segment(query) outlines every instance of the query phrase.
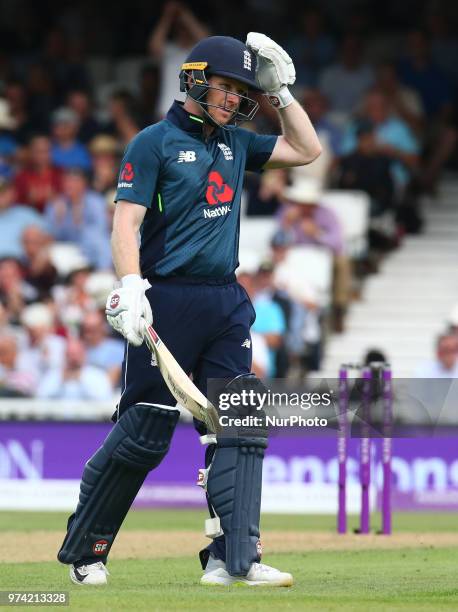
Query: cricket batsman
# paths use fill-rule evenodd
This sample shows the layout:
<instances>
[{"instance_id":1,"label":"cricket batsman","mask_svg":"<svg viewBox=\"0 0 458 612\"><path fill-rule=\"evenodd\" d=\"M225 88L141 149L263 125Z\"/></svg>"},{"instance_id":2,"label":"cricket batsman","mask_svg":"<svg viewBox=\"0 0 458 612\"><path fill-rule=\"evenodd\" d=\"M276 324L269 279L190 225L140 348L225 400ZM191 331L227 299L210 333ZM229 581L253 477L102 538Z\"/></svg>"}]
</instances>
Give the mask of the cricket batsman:
<instances>
[{"instance_id":1,"label":"cricket batsman","mask_svg":"<svg viewBox=\"0 0 458 612\"><path fill-rule=\"evenodd\" d=\"M165 119L144 129L127 146L120 171L112 236L113 261L122 285L109 295L106 306L107 322L127 339L122 374L122 392L114 419L115 424L105 442L84 467L77 510L69 519L66 535L57 559L70 566L71 581L81 585L106 585L108 554L125 517L148 472L156 468L167 454L180 413L143 339L143 324L155 322L155 329L186 373L192 374L196 386L206 395L208 379L231 379L226 390L263 386L251 372L250 328L256 316L246 292L237 282L240 205L244 172L309 164L321 153L319 140L306 113L287 88L296 81L292 59L279 45L263 34L250 32L245 43L230 37L216 36L203 39L192 49L180 73L180 87L187 95L184 103L174 101ZM213 542L199 554L203 570L201 584L212 585L291 586L292 575L262 564L259 528L262 466L268 433L254 437L242 427L234 437L208 435L202 422L195 427L207 442L205 487L211 516L206 523L206 532ZM282 135L260 135L237 126L254 118L258 105L251 92L263 92L279 113Z\"/></svg>"}]
</instances>

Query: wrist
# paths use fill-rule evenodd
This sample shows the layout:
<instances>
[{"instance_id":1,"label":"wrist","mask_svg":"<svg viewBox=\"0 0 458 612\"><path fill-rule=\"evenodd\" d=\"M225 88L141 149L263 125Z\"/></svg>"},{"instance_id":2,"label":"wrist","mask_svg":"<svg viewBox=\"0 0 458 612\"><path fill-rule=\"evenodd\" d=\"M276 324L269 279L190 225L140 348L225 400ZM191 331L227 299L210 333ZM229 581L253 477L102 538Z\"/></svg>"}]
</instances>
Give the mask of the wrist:
<instances>
[{"instance_id":1,"label":"wrist","mask_svg":"<svg viewBox=\"0 0 458 612\"><path fill-rule=\"evenodd\" d=\"M133 287L137 286L141 284L143 287L143 280L140 275L136 274L127 274L121 278L121 283L122 287Z\"/></svg>"},{"instance_id":2,"label":"wrist","mask_svg":"<svg viewBox=\"0 0 458 612\"><path fill-rule=\"evenodd\" d=\"M279 109L284 108L288 106L293 102L294 98L286 85L283 85L278 92L267 92L266 95L269 102L273 107Z\"/></svg>"}]
</instances>

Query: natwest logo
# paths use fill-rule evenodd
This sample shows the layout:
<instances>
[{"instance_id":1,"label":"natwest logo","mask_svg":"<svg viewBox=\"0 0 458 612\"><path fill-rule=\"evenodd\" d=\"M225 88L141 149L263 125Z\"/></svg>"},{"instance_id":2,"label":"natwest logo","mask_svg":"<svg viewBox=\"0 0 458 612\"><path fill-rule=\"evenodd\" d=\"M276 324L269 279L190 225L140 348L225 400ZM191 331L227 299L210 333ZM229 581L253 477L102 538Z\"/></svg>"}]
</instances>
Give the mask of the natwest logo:
<instances>
[{"instance_id":1,"label":"natwest logo","mask_svg":"<svg viewBox=\"0 0 458 612\"><path fill-rule=\"evenodd\" d=\"M204 218L212 218L221 217L227 215L230 211L231 213L231 207L228 205L223 205L225 206L220 206L214 209L204 209Z\"/></svg>"},{"instance_id":2,"label":"natwest logo","mask_svg":"<svg viewBox=\"0 0 458 612\"><path fill-rule=\"evenodd\" d=\"M225 183L221 175L216 171L212 171L209 175L208 184L206 192L206 199L209 204L213 205L231 202L234 193L231 187Z\"/></svg>"},{"instance_id":3,"label":"natwest logo","mask_svg":"<svg viewBox=\"0 0 458 612\"><path fill-rule=\"evenodd\" d=\"M124 167L121 173L121 177L120 178L125 181L132 181L134 177L134 172L132 164L129 162L127 162Z\"/></svg>"},{"instance_id":4,"label":"natwest logo","mask_svg":"<svg viewBox=\"0 0 458 612\"><path fill-rule=\"evenodd\" d=\"M118 183L118 188L131 188L133 185L134 172L132 164L129 162L127 162L121 172L120 176L120 180Z\"/></svg>"}]
</instances>

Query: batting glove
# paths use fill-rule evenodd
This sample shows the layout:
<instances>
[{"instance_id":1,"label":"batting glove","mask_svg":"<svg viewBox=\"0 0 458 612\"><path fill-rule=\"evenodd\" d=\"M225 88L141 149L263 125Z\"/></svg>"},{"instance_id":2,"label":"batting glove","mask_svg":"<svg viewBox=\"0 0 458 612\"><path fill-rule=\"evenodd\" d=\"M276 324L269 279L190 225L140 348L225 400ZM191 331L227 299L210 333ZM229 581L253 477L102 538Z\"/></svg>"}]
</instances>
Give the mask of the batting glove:
<instances>
[{"instance_id":1,"label":"batting glove","mask_svg":"<svg viewBox=\"0 0 458 612\"><path fill-rule=\"evenodd\" d=\"M257 57L256 80L259 87L265 92L270 103L277 108L284 108L292 103L293 97L287 86L294 84L296 78L296 74L293 62L289 55L281 46L265 35L257 32L250 32L247 36L246 45L255 53Z\"/></svg>"},{"instance_id":2,"label":"batting glove","mask_svg":"<svg viewBox=\"0 0 458 612\"><path fill-rule=\"evenodd\" d=\"M112 291L108 296L105 310L108 322L110 326L124 336L129 343L135 346L140 346L143 342L143 319L150 326L153 321L153 317L151 307L145 293L145 282L139 275L133 274L125 275L121 280L122 286Z\"/></svg>"}]
</instances>

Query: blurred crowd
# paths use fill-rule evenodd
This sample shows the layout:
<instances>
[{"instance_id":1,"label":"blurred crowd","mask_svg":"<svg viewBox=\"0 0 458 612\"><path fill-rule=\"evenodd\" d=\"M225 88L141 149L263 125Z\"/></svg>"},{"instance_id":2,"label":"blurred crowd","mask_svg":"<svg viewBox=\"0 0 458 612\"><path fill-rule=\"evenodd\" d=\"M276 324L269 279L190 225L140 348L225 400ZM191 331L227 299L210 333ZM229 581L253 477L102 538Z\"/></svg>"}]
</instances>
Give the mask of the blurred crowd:
<instances>
[{"instance_id":1,"label":"blurred crowd","mask_svg":"<svg viewBox=\"0 0 458 612\"><path fill-rule=\"evenodd\" d=\"M256 10L264 15L260 25L269 21L273 31L265 31L291 52L298 74L293 94L305 107L319 135L324 153L311 165L291 171L274 170L246 177L244 214L249 218L270 216L276 220L276 230L270 238L270 255L254 270L241 269L238 277L252 298L258 315L253 330L254 367L261 376L285 376L298 371L300 375L320 368L327 332L342 332L351 302L358 298L366 275L376 272L380 259L393 249L401 248L404 234L422 232L421 197L434 199L443 171L456 166L458 66L458 42L453 34L456 16L447 14L448 3L424 3L410 23L394 34L367 37L367 12L350 11L339 31L332 3L306 3L295 17L294 28L274 30L276 6L269 2L261 11L256 2L248 2L246 25L252 29ZM15 37L6 12L0 49L0 373L0 394L11 396L110 399L120 388L123 343L109 331L104 318L104 298L115 280L110 253L110 230L120 161L126 144L145 126L163 117L174 98L182 99L177 74L190 48L203 36L232 33L217 28L218 19L204 18L181 2L170 0L157 7L156 17L143 34L136 58L92 56L85 46L85 22L76 7L65 6L45 28L37 47L27 44L26 19ZM364 191L370 200L366 251L355 258L346 247L341 219L321 201L329 190ZM333 261L330 307L323 308L306 282L293 284L288 277L289 252L312 245L328 252ZM243 126L264 133L279 133L278 116L260 95L260 111L252 124ZM96 49L96 37L91 29L87 36Z\"/></svg>"}]
</instances>

